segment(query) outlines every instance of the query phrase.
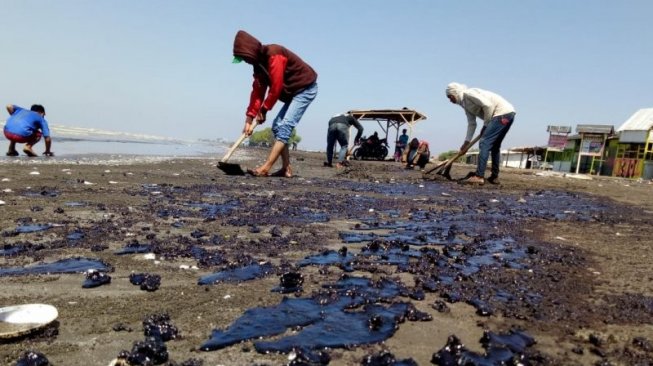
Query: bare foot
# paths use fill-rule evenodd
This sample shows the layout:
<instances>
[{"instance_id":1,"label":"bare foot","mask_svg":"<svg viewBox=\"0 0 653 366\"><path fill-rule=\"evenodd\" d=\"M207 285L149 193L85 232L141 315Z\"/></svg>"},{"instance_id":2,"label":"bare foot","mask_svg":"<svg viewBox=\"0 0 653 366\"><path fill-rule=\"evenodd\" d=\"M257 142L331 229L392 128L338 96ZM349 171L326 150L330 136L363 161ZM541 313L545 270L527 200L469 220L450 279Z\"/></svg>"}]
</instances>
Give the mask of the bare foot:
<instances>
[{"instance_id":1,"label":"bare foot","mask_svg":"<svg viewBox=\"0 0 653 366\"><path fill-rule=\"evenodd\" d=\"M255 169L247 169L247 173L255 177L265 177L269 176L268 172L266 171L264 171L259 168Z\"/></svg>"},{"instance_id":2,"label":"bare foot","mask_svg":"<svg viewBox=\"0 0 653 366\"><path fill-rule=\"evenodd\" d=\"M29 148L25 147L24 149L23 147L23 152L30 157L36 157L37 155Z\"/></svg>"},{"instance_id":3,"label":"bare foot","mask_svg":"<svg viewBox=\"0 0 653 366\"><path fill-rule=\"evenodd\" d=\"M292 171L289 165L286 169L283 169L283 168L271 174L271 176L277 177L281 177L292 178Z\"/></svg>"}]
</instances>

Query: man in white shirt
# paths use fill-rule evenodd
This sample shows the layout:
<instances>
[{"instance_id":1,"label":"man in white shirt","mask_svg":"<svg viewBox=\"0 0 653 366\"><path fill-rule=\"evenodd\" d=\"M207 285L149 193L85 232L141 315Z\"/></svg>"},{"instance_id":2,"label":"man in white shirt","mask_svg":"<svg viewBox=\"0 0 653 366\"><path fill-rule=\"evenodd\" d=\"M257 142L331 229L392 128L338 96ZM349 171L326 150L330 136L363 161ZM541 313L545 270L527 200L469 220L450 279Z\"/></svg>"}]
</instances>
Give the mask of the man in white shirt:
<instances>
[{"instance_id":1,"label":"man in white shirt","mask_svg":"<svg viewBox=\"0 0 653 366\"><path fill-rule=\"evenodd\" d=\"M485 184L484 176L488 160L491 155L492 160L491 175L487 181L493 184L499 184L498 177L499 173L501 144L514 121L515 111L514 107L502 97L492 92L476 88L468 88L463 84L452 82L446 87L446 95L452 103L460 105L466 113L468 125L466 137L460 150L465 150L472 139L477 126L476 117L485 121L480 133L481 137L479 144L479 153L477 169L474 175L465 179L465 183Z\"/></svg>"}]
</instances>

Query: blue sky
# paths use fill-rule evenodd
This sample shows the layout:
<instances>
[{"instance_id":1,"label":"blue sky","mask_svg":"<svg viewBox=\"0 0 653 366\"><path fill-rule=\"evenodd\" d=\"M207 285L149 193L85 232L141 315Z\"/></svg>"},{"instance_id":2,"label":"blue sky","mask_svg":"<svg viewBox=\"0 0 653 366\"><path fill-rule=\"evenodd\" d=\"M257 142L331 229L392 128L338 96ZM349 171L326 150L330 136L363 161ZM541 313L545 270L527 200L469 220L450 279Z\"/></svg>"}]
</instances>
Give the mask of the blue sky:
<instances>
[{"instance_id":1,"label":"blue sky","mask_svg":"<svg viewBox=\"0 0 653 366\"><path fill-rule=\"evenodd\" d=\"M183 138L222 138L233 140L240 135L251 86L251 66L231 63L233 38L238 29L246 30L264 43L279 43L293 50L318 71L319 94L297 128L304 148L324 151L327 122L331 115L351 109L415 108L429 117L415 128L416 136L430 141L433 153L459 148L467 126L463 110L446 99L443 91L451 80L497 92L510 101L517 109L515 124L504 142L504 147L546 144L546 125L607 124L618 126L639 108L653 107L653 40L653 1L555 0L450 1L428 0L291 0L269 1L120 0L104 1L76 0L5 0L0 32L5 40L0 57L0 102L25 106L37 103L45 105L50 123ZM366 135L377 127L367 123Z\"/></svg>"}]
</instances>

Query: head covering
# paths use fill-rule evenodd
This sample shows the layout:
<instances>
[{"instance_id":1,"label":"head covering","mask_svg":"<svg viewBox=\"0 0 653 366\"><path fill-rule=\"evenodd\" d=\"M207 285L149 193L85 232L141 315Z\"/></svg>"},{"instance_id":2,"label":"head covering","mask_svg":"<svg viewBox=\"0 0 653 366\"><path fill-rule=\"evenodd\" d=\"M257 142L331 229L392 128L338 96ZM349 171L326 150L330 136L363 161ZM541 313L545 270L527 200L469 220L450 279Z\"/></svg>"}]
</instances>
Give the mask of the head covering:
<instances>
[{"instance_id":1,"label":"head covering","mask_svg":"<svg viewBox=\"0 0 653 366\"><path fill-rule=\"evenodd\" d=\"M236 56L235 55L232 61L233 64L234 62L234 64L242 62L242 57Z\"/></svg>"},{"instance_id":2,"label":"head covering","mask_svg":"<svg viewBox=\"0 0 653 366\"><path fill-rule=\"evenodd\" d=\"M455 99L457 104L461 104L462 102L463 94L467 87L466 85L455 82L451 82L453 83L448 84L446 90L446 95L449 96L454 96Z\"/></svg>"},{"instance_id":3,"label":"head covering","mask_svg":"<svg viewBox=\"0 0 653 366\"><path fill-rule=\"evenodd\" d=\"M242 59L248 62L256 61L259 57L263 47L260 41L248 33L242 30L239 30L236 35L234 41L233 51L233 55Z\"/></svg>"}]
</instances>

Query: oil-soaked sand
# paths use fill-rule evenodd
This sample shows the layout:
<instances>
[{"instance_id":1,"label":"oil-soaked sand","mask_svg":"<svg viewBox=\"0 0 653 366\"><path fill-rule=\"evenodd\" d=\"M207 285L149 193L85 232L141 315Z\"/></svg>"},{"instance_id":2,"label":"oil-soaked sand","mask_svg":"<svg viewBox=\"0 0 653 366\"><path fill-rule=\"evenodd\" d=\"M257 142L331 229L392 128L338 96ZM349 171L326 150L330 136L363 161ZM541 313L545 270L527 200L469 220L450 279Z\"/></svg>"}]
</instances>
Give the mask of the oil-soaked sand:
<instances>
[{"instance_id":1,"label":"oil-soaked sand","mask_svg":"<svg viewBox=\"0 0 653 366\"><path fill-rule=\"evenodd\" d=\"M301 327L290 327L281 334L245 341L213 351L200 351L214 330L225 331L250 309L278 307L283 297L340 296L331 286L346 274L404 286L393 297L367 300L383 307L405 302L434 318L430 321L403 321L384 343L327 351L332 365L359 364L386 349L398 360L411 359L426 366L454 334L469 351L481 356L485 351L480 341L485 330L499 335L518 328L537 342L522 353L533 364L650 364L653 357L653 293L650 228L653 217L653 184L605 177L591 180L535 175L535 171L511 170L502 173L502 186L467 187L437 179L423 180L419 171L407 171L395 162L355 162L344 171L323 167L321 154L292 152L295 178L228 177L215 168L216 159L94 164L38 160L4 160L0 165L0 241L0 304L49 303L59 310L58 322L41 333L0 345L0 364L14 364L26 350L38 351L54 365L104 365L145 338L143 322L152 317L166 317L179 334L165 343L169 362L210 365L288 364L288 354L262 354L263 345L301 333ZM86 258L106 263L109 283L84 289L85 273L20 275L20 271L70 258ZM278 291L281 275L291 272L304 276L299 290L286 294ZM133 284L134 277L159 280L154 287ZM462 177L471 167L458 166L452 173ZM265 151L251 150L251 156L262 158Z\"/></svg>"}]
</instances>

